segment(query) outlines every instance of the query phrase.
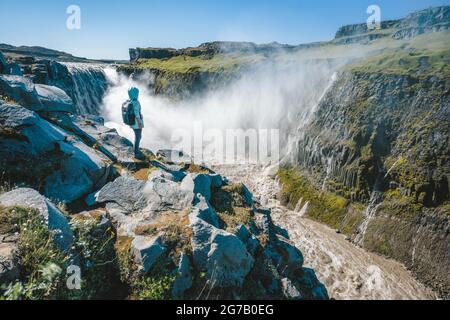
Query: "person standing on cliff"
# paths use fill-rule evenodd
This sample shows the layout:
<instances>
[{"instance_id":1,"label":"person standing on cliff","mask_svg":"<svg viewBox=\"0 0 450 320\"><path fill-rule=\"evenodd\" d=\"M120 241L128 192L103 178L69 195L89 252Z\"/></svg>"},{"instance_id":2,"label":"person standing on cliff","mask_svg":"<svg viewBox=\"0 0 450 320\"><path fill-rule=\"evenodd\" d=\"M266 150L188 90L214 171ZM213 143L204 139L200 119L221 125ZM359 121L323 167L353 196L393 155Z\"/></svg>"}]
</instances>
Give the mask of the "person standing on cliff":
<instances>
[{"instance_id":1,"label":"person standing on cliff","mask_svg":"<svg viewBox=\"0 0 450 320\"><path fill-rule=\"evenodd\" d=\"M140 143L142 136L142 131L144 127L144 123L143 118L141 111L141 106L139 100L139 89L135 87L132 87L128 89L129 100L124 103L122 109L123 116L125 124L129 125L133 130L135 135L134 150L134 154L137 159L141 160L145 160L145 155L141 152L140 147Z\"/></svg>"}]
</instances>

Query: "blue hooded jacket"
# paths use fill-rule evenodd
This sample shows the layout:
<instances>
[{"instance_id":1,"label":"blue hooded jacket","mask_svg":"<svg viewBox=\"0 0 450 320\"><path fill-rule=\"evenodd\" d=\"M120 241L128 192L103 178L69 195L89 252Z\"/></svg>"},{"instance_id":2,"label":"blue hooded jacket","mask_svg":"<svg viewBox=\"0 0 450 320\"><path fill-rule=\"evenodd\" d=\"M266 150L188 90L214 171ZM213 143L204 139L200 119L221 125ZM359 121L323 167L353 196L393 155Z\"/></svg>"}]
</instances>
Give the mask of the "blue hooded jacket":
<instances>
[{"instance_id":1,"label":"blue hooded jacket","mask_svg":"<svg viewBox=\"0 0 450 320\"><path fill-rule=\"evenodd\" d=\"M128 93L130 101L132 101L134 109L134 113L137 119L138 117L142 125L142 129L144 127L144 123L143 118L141 112L141 106L138 99L139 97L139 89L135 87L131 87L130 89L129 87ZM138 121L136 121L134 125L129 126L133 129L139 129Z\"/></svg>"}]
</instances>

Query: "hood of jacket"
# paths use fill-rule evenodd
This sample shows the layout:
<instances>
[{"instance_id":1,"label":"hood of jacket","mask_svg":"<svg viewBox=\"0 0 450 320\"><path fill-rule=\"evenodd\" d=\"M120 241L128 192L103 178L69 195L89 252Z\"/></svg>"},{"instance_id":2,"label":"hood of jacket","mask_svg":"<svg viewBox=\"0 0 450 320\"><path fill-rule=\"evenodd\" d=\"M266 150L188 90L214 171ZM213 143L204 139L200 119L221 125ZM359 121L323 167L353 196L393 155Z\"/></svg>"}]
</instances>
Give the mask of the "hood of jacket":
<instances>
[{"instance_id":1,"label":"hood of jacket","mask_svg":"<svg viewBox=\"0 0 450 320\"><path fill-rule=\"evenodd\" d=\"M128 93L130 100L137 100L139 96L139 89L135 87L131 87L130 89L129 87Z\"/></svg>"}]
</instances>

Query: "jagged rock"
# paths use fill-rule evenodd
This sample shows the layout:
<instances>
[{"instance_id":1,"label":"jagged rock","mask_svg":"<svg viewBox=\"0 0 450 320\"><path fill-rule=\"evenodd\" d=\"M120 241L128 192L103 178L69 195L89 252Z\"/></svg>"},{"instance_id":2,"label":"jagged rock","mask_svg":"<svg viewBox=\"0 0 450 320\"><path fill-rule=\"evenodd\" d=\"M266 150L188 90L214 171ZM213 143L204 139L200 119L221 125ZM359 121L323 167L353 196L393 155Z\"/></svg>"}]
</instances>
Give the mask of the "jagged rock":
<instances>
[{"instance_id":1,"label":"jagged rock","mask_svg":"<svg viewBox=\"0 0 450 320\"><path fill-rule=\"evenodd\" d=\"M199 194L207 200L205 201L210 201L211 197L211 192L212 180L210 176L206 174L189 173L183 180L181 184L182 188L191 191L195 194L196 198L194 200L194 205L201 200L196 197Z\"/></svg>"},{"instance_id":2,"label":"jagged rock","mask_svg":"<svg viewBox=\"0 0 450 320\"><path fill-rule=\"evenodd\" d=\"M104 126L104 119L98 116L92 115L72 115L58 114L54 116L57 125L76 135L86 143L91 146L95 146L100 151L107 156L110 160L115 162L117 161L125 166L133 167L135 165L133 144L127 139L119 135L115 129L108 128Z\"/></svg>"},{"instance_id":3,"label":"jagged rock","mask_svg":"<svg viewBox=\"0 0 450 320\"><path fill-rule=\"evenodd\" d=\"M259 247L260 249L260 244L257 238L243 225L239 225L236 229L235 233L238 238L245 244L247 249L250 254L255 255L258 249Z\"/></svg>"},{"instance_id":4,"label":"jagged rock","mask_svg":"<svg viewBox=\"0 0 450 320\"><path fill-rule=\"evenodd\" d=\"M41 185L47 197L68 203L72 202L103 186L107 182L111 168L111 162L102 154L87 146L75 138L69 136L66 132L44 120L35 113L20 106L4 104L0 106L0 121L2 134L0 138L0 145L2 149L2 158L0 162L0 169L10 175L12 179L19 181L26 181L32 184Z\"/></svg>"},{"instance_id":5,"label":"jagged rock","mask_svg":"<svg viewBox=\"0 0 450 320\"><path fill-rule=\"evenodd\" d=\"M193 284L193 276L191 271L191 267L190 263L189 258L185 253L182 253L180 259L178 267L176 271L176 277L172 289L172 296L176 299L180 299L184 298L185 292L191 288Z\"/></svg>"},{"instance_id":6,"label":"jagged rock","mask_svg":"<svg viewBox=\"0 0 450 320\"><path fill-rule=\"evenodd\" d=\"M150 218L154 213L161 212L165 210L182 210L191 204L193 197L193 193L183 189L176 183L160 177L155 177L151 180L147 182L138 180L131 176L124 175L109 183L102 188L95 196L97 203L114 203L120 206L126 214L140 212Z\"/></svg>"},{"instance_id":7,"label":"jagged rock","mask_svg":"<svg viewBox=\"0 0 450 320\"><path fill-rule=\"evenodd\" d=\"M160 169L156 169L151 171L148 177L148 180L151 180L155 178L162 178L170 181L177 182L182 181L180 180L179 180L171 173L165 170Z\"/></svg>"},{"instance_id":8,"label":"jagged rock","mask_svg":"<svg viewBox=\"0 0 450 320\"><path fill-rule=\"evenodd\" d=\"M182 210L190 206L193 200L194 194L189 190L185 189L175 182L157 177L147 182L143 190L143 195L152 200L148 200L149 205L147 209L154 211L162 211L167 209L174 210Z\"/></svg>"},{"instance_id":9,"label":"jagged rock","mask_svg":"<svg viewBox=\"0 0 450 320\"><path fill-rule=\"evenodd\" d=\"M276 249L280 254L282 261L281 265L283 266L283 271L290 273L294 272L302 268L304 261L303 255L302 255L301 251L292 244L283 239L279 238L276 245Z\"/></svg>"},{"instance_id":10,"label":"jagged rock","mask_svg":"<svg viewBox=\"0 0 450 320\"><path fill-rule=\"evenodd\" d=\"M159 161L154 160L152 161L151 162L152 166L159 168L153 176L161 175L163 177L169 180L176 182L181 182L186 176L186 172L184 171L184 167L183 167L179 165L171 165L162 163Z\"/></svg>"},{"instance_id":11,"label":"jagged rock","mask_svg":"<svg viewBox=\"0 0 450 320\"><path fill-rule=\"evenodd\" d=\"M92 233L94 236L97 234L103 235L108 229L113 228L112 222L107 215L107 211L98 209L96 210L88 211L77 214L73 217L72 221L78 219L82 221L87 221L94 222L95 226L92 231Z\"/></svg>"},{"instance_id":12,"label":"jagged rock","mask_svg":"<svg viewBox=\"0 0 450 320\"><path fill-rule=\"evenodd\" d=\"M158 150L156 155L159 158L164 162L170 164L175 164L190 163L193 159L188 155L182 151L165 149L166 150Z\"/></svg>"},{"instance_id":13,"label":"jagged rock","mask_svg":"<svg viewBox=\"0 0 450 320\"><path fill-rule=\"evenodd\" d=\"M55 236L55 242L62 250L68 250L72 244L74 237L67 217L52 203L46 198L40 194L35 190L27 188L19 188L4 194L0 195L0 204L6 206L12 206L17 205L37 209L46 222L50 230L59 231Z\"/></svg>"},{"instance_id":14,"label":"jagged rock","mask_svg":"<svg viewBox=\"0 0 450 320\"><path fill-rule=\"evenodd\" d=\"M148 272L157 260L166 250L165 246L163 245L162 240L160 236L153 238L149 238L140 236L136 236L133 241L131 245L135 263L137 263L141 268L141 272L145 274Z\"/></svg>"},{"instance_id":15,"label":"jagged rock","mask_svg":"<svg viewBox=\"0 0 450 320\"><path fill-rule=\"evenodd\" d=\"M128 212L130 212L141 210L145 208L148 203L142 193L145 183L130 176L124 175L105 185L95 196L97 203L106 203L111 202L118 205Z\"/></svg>"},{"instance_id":16,"label":"jagged rock","mask_svg":"<svg viewBox=\"0 0 450 320\"><path fill-rule=\"evenodd\" d=\"M55 112L53 111L62 112L72 113L75 111L73 103L71 99L64 91L59 88L40 84L35 85L35 86L39 99L41 102L45 111L50 112Z\"/></svg>"},{"instance_id":17,"label":"jagged rock","mask_svg":"<svg viewBox=\"0 0 450 320\"><path fill-rule=\"evenodd\" d=\"M206 271L206 277L210 282L212 287L238 287L242 286L244 279L250 271L253 265L254 261L253 257L248 253L246 248L242 241L234 235L223 230L218 229L192 214L189 216L193 232L192 241L194 264L198 271Z\"/></svg>"},{"instance_id":18,"label":"jagged rock","mask_svg":"<svg viewBox=\"0 0 450 320\"><path fill-rule=\"evenodd\" d=\"M200 200L199 201L195 206L191 214L191 215L203 220L208 223L217 228L219 228L219 218L217 214L214 210L209 204L203 196L199 195L196 198Z\"/></svg>"},{"instance_id":19,"label":"jagged rock","mask_svg":"<svg viewBox=\"0 0 450 320\"><path fill-rule=\"evenodd\" d=\"M307 268L303 268L301 272L301 276L296 278L296 280L303 288L307 289L311 296L308 298L315 300L328 300L329 298L327 290L323 284L318 280L316 275L313 269Z\"/></svg>"},{"instance_id":20,"label":"jagged rock","mask_svg":"<svg viewBox=\"0 0 450 320\"><path fill-rule=\"evenodd\" d=\"M23 106L27 107L31 110L38 111L44 109L40 101L37 93L33 83L28 79L21 76L11 75L0 75L0 91Z\"/></svg>"},{"instance_id":21,"label":"jagged rock","mask_svg":"<svg viewBox=\"0 0 450 320\"><path fill-rule=\"evenodd\" d=\"M221 232L217 232L211 239L211 243L206 266L207 270L207 277L210 281L212 287L217 287L221 288L226 287L241 287L245 278L252 269L254 261L253 257L247 252L245 245L234 235L223 231Z\"/></svg>"},{"instance_id":22,"label":"jagged rock","mask_svg":"<svg viewBox=\"0 0 450 320\"><path fill-rule=\"evenodd\" d=\"M301 300L303 297L302 293L300 292L288 278L285 278L281 279L281 286L283 293L283 294L287 299L294 300Z\"/></svg>"}]
</instances>

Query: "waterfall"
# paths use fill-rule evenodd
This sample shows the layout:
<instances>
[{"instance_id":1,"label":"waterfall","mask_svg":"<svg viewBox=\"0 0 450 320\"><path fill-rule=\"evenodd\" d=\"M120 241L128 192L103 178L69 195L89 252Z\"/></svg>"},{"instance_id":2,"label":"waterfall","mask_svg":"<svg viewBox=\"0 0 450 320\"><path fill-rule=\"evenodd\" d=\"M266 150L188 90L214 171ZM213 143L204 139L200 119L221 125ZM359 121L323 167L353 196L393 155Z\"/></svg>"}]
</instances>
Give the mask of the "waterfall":
<instances>
[{"instance_id":1,"label":"waterfall","mask_svg":"<svg viewBox=\"0 0 450 320\"><path fill-rule=\"evenodd\" d=\"M358 229L358 233L354 241L355 245L363 246L364 242L365 235L370 222L374 218L375 218L377 211L382 202L383 197L383 193L382 193L378 191L373 191L375 192L372 192L371 198L369 203L364 214L364 220L361 224Z\"/></svg>"},{"instance_id":2,"label":"waterfall","mask_svg":"<svg viewBox=\"0 0 450 320\"><path fill-rule=\"evenodd\" d=\"M104 70L104 66L99 64L77 63L64 63L68 70L71 76L73 84L73 87L70 93L72 99L74 103L77 114L87 114L100 115L100 107L104 95L108 87L108 82Z\"/></svg>"}]
</instances>

